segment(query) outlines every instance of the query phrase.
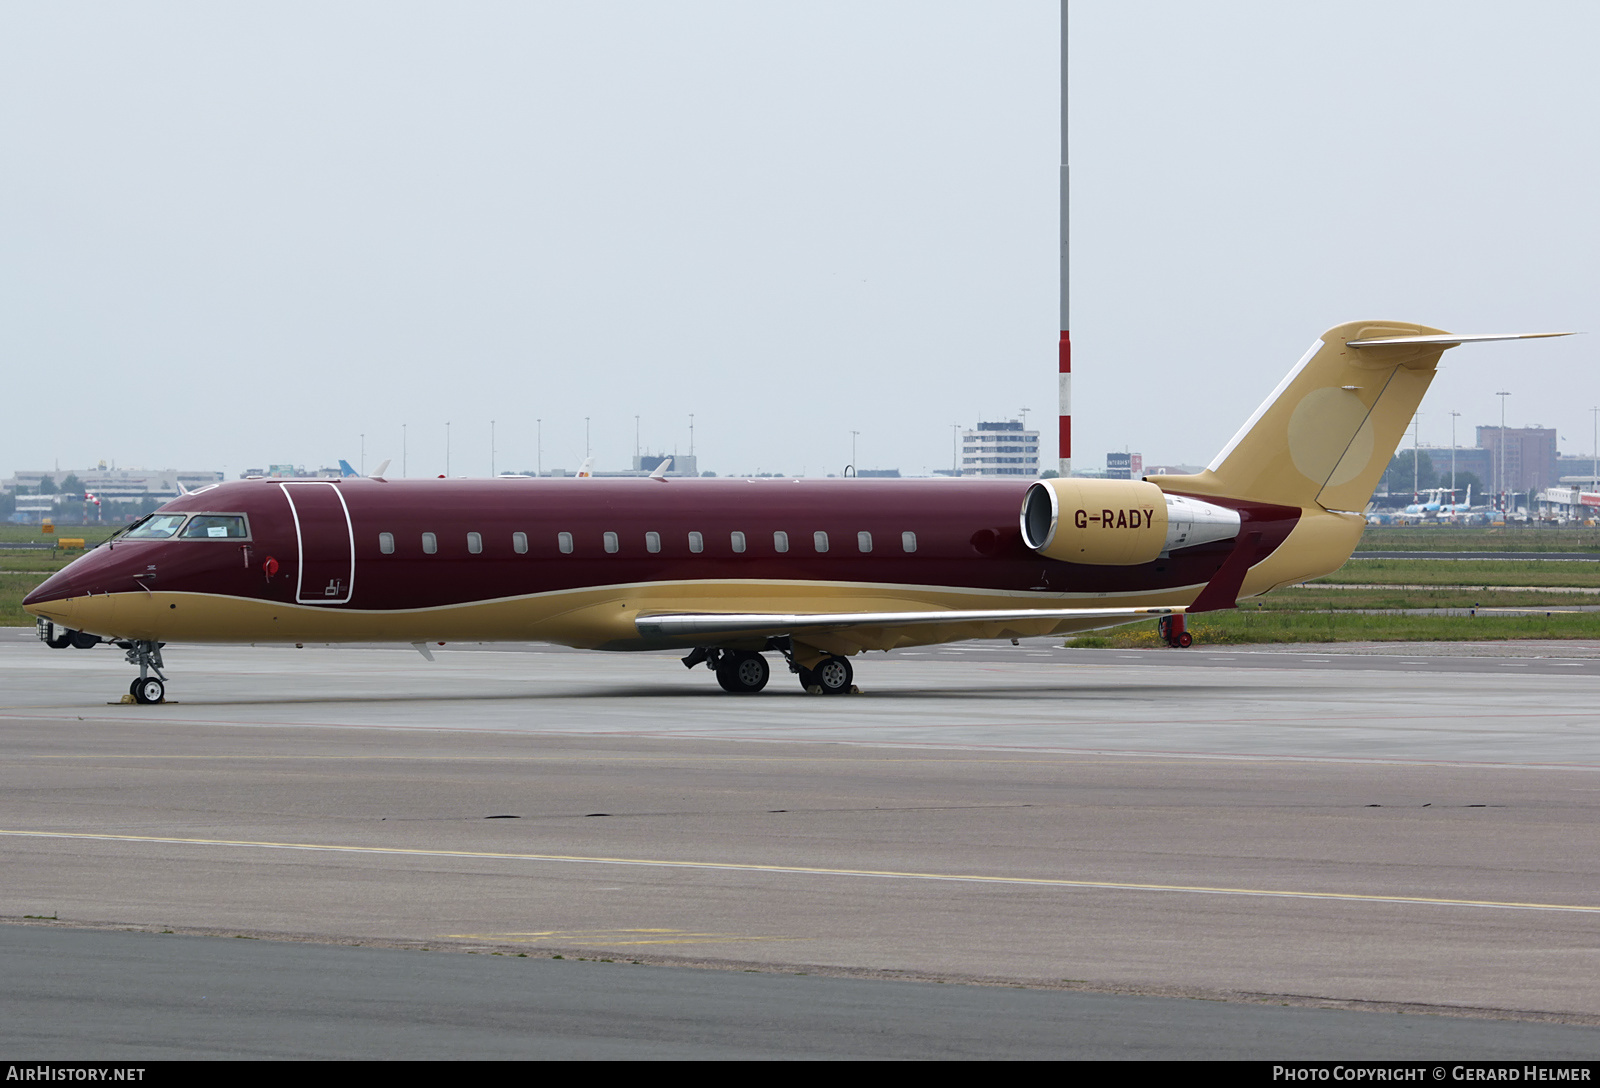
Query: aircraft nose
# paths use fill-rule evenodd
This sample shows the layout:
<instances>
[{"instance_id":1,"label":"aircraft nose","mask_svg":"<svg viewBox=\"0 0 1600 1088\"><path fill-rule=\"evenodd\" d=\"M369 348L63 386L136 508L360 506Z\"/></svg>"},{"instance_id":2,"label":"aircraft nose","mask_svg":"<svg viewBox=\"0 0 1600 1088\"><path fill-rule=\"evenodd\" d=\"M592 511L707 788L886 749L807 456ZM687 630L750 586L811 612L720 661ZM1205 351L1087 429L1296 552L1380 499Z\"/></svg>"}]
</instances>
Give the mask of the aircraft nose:
<instances>
[{"instance_id":1,"label":"aircraft nose","mask_svg":"<svg viewBox=\"0 0 1600 1088\"><path fill-rule=\"evenodd\" d=\"M23 609L32 615L40 616L66 626L70 626L74 598L83 597L87 591L75 574L68 569L53 574L26 596L22 603Z\"/></svg>"}]
</instances>

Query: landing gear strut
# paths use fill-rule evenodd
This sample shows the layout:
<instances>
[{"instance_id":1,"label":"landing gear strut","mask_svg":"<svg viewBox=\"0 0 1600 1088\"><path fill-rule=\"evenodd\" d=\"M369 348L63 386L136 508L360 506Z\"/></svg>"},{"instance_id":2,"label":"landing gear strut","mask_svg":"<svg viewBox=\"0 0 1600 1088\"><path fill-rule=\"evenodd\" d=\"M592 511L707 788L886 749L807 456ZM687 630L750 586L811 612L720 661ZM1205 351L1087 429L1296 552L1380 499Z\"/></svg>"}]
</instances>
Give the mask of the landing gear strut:
<instances>
[{"instance_id":1,"label":"landing gear strut","mask_svg":"<svg viewBox=\"0 0 1600 1088\"><path fill-rule=\"evenodd\" d=\"M1192 645L1193 636L1185 630L1185 615L1180 614L1163 617L1158 620L1158 636L1171 647L1178 648L1187 648Z\"/></svg>"},{"instance_id":2,"label":"landing gear strut","mask_svg":"<svg viewBox=\"0 0 1600 1088\"><path fill-rule=\"evenodd\" d=\"M161 654L162 643L146 640L117 643L126 651L126 660L140 669L140 675L130 686L129 690L135 701L141 704L155 704L164 702L165 678L161 671L163 666Z\"/></svg>"}]
</instances>

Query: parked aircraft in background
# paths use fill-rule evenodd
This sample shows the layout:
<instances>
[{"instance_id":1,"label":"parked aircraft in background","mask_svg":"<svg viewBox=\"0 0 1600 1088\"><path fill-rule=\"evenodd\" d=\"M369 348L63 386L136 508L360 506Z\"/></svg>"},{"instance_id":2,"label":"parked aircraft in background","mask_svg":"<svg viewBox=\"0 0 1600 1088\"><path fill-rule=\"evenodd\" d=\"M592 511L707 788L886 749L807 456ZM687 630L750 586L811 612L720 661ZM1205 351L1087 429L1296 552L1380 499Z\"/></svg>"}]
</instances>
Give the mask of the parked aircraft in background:
<instances>
[{"instance_id":1,"label":"parked aircraft in background","mask_svg":"<svg viewBox=\"0 0 1600 1088\"><path fill-rule=\"evenodd\" d=\"M1184 614L1215 609L1340 568L1362 533L1362 512L1447 348L1474 340L1521 339L1522 335L1459 336L1400 322L1354 322L1326 332L1202 473L1137 480L604 478L423 479L247 480L213 485L178 498L48 579L23 602L50 639L65 631L114 641L140 671L129 692L140 703L164 698L163 646L182 642L398 642L535 640L603 650L686 649L685 665L708 664L728 692L759 692L769 680L768 652L782 656L807 690L832 694L853 691L852 655L955 640L1062 635L1155 616L1178 642Z\"/></svg>"}]
</instances>

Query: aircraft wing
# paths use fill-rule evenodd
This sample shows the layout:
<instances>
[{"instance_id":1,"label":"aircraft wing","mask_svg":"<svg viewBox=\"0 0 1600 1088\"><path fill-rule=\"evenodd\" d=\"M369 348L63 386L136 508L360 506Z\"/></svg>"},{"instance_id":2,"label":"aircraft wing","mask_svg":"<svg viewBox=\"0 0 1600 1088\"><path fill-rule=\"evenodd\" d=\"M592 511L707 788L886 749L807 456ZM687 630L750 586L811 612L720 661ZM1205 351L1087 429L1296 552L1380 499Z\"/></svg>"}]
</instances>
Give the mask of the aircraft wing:
<instances>
[{"instance_id":1,"label":"aircraft wing","mask_svg":"<svg viewBox=\"0 0 1600 1088\"><path fill-rule=\"evenodd\" d=\"M767 613L693 613L642 615L635 619L636 628L642 637L680 637L690 635L781 635L798 631L837 630L866 627L880 628L919 625L1087 619L1130 620L1142 617L1181 614L1189 610L1183 606L1157 607L982 610L943 610L864 613L799 614Z\"/></svg>"}]
</instances>

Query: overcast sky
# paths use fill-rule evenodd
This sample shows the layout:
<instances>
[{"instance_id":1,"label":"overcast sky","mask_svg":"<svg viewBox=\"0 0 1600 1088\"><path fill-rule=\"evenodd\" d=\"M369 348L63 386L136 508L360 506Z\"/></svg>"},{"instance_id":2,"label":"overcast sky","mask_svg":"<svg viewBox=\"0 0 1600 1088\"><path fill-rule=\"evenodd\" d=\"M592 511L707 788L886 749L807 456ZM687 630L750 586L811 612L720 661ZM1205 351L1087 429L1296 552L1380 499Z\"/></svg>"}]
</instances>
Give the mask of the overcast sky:
<instances>
[{"instance_id":1,"label":"overcast sky","mask_svg":"<svg viewBox=\"0 0 1600 1088\"><path fill-rule=\"evenodd\" d=\"M497 470L533 468L542 418L544 467L577 467L589 438L600 469L629 467L638 415L646 451L688 452L690 412L702 469L837 473L858 436L859 464L919 473L951 464L951 426L1029 411L1055 454L1059 4L910 2L188 3L35 4L0 2L0 372L5 376L0 471L114 461L120 466L228 469L355 460L399 462L405 423L410 475L443 473L449 421L452 474L490 471L490 420L496 420ZM1349 319L1403 319L1468 332L1600 329L1600 127L1593 48L1600 35L1600 6L1592 3L1115 3L1072 4L1073 319L1076 459L1085 468L1126 447L1154 462L1206 462L1323 329ZM1423 443L1449 444L1452 409L1466 446L1509 389L1508 423L1557 426L1563 452L1589 453L1600 382L1590 337L1452 349L1420 417Z\"/></svg>"}]
</instances>

